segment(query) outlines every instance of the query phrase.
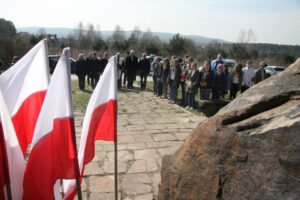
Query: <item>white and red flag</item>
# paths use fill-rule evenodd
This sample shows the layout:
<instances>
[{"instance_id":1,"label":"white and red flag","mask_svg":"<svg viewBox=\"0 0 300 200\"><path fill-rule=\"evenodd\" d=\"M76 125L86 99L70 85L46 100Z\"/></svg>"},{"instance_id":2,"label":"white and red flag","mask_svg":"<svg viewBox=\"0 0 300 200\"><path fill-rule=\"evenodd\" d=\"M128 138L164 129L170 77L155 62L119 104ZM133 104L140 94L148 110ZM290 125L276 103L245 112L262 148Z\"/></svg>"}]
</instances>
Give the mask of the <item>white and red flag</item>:
<instances>
[{"instance_id":1,"label":"white and red flag","mask_svg":"<svg viewBox=\"0 0 300 200\"><path fill-rule=\"evenodd\" d=\"M92 160L95 154L95 141L99 140L114 141L116 142L117 137L116 135L117 113L117 67L116 56L110 58L102 76L95 89L88 104L86 112L83 123L81 135L80 146L78 154L78 159L81 176L82 179L84 171L84 166ZM73 199L76 193L76 187L75 180L64 180L64 187L65 199Z\"/></svg>"},{"instance_id":2,"label":"white and red flag","mask_svg":"<svg viewBox=\"0 0 300 200\"><path fill-rule=\"evenodd\" d=\"M4 191L6 183L5 177L5 173L7 173L3 170L5 170L5 166L4 165L8 166L7 165L7 161L3 157L4 152L6 154L5 150L3 153L4 148L5 148L3 135L2 132L2 127L0 124L0 199L5 199L5 193Z\"/></svg>"},{"instance_id":3,"label":"white and red flag","mask_svg":"<svg viewBox=\"0 0 300 200\"><path fill-rule=\"evenodd\" d=\"M15 64L3 73L0 76L0 84L7 107L13 122L14 127L24 156L26 153L27 147L31 142L36 123L49 83L49 68L48 59L47 40L43 39Z\"/></svg>"},{"instance_id":4,"label":"white and red flag","mask_svg":"<svg viewBox=\"0 0 300 200\"><path fill-rule=\"evenodd\" d=\"M24 192L23 199L26 200L55 199L54 188L55 183L60 179L74 179L78 173L78 163L74 144L75 136L73 110L72 100L70 71L69 54L69 48L65 48L57 64L54 72L39 116L37 122L32 141L31 149L24 177Z\"/></svg>"},{"instance_id":5,"label":"white and red flag","mask_svg":"<svg viewBox=\"0 0 300 200\"><path fill-rule=\"evenodd\" d=\"M11 120L10 114L7 108L1 89L0 90L0 114L1 118L2 134L0 130L0 132L3 136L4 142L1 144L5 151L0 153L6 153L6 163L1 162L2 171L5 164L7 166L8 176L9 181L10 185L11 193L12 200L18 200L22 199L23 191L23 181L26 164L15 132L13 124ZM1 199L6 199L2 197L5 196L6 191L3 185L3 180L1 180ZM1 179L7 176L7 174L1 174ZM8 182L4 182L5 185ZM1 156L3 159L3 154Z\"/></svg>"}]
</instances>

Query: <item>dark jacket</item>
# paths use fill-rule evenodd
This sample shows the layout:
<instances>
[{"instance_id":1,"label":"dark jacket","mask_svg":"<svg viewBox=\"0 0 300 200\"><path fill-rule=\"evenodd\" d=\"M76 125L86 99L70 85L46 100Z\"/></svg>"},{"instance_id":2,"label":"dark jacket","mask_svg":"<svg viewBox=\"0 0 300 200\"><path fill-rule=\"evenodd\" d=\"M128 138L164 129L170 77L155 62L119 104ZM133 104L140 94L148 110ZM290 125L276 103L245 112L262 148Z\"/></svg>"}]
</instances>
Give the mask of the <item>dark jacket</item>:
<instances>
[{"instance_id":1,"label":"dark jacket","mask_svg":"<svg viewBox=\"0 0 300 200\"><path fill-rule=\"evenodd\" d=\"M171 73L172 69L170 66L170 71L168 77L168 82L170 85L170 87L176 87L178 88L180 84L181 76L181 70L180 66L176 66L178 67L175 67L175 75L174 80L171 80Z\"/></svg>"},{"instance_id":2,"label":"dark jacket","mask_svg":"<svg viewBox=\"0 0 300 200\"><path fill-rule=\"evenodd\" d=\"M186 66L188 65L182 65L181 68L181 81L184 82L186 78L189 71L188 67Z\"/></svg>"},{"instance_id":3,"label":"dark jacket","mask_svg":"<svg viewBox=\"0 0 300 200\"><path fill-rule=\"evenodd\" d=\"M228 72L224 72L225 76L225 88L223 89L228 90L230 87L230 73Z\"/></svg>"},{"instance_id":4,"label":"dark jacket","mask_svg":"<svg viewBox=\"0 0 300 200\"><path fill-rule=\"evenodd\" d=\"M92 64L93 66L92 62L92 58L88 57L87 57L85 61L86 61L86 71L88 74L92 73L93 69L91 68L93 67Z\"/></svg>"},{"instance_id":5,"label":"dark jacket","mask_svg":"<svg viewBox=\"0 0 300 200\"><path fill-rule=\"evenodd\" d=\"M92 58L90 62L91 62L91 65L92 73L95 74L99 73L100 69L100 60L98 59L94 59Z\"/></svg>"},{"instance_id":6,"label":"dark jacket","mask_svg":"<svg viewBox=\"0 0 300 200\"><path fill-rule=\"evenodd\" d=\"M264 79L264 80L268 78L270 76L266 73L265 69L259 69L258 69L255 74L254 80L254 84L256 84L260 82L261 80L262 82L262 73L263 73ZM263 72L261 71L263 70Z\"/></svg>"},{"instance_id":7,"label":"dark jacket","mask_svg":"<svg viewBox=\"0 0 300 200\"><path fill-rule=\"evenodd\" d=\"M198 90L199 76L199 72L197 69L194 73L192 77L192 70L190 70L187 75L186 82L186 90L188 93L192 93L196 94ZM190 84L190 88L189 86Z\"/></svg>"},{"instance_id":8,"label":"dark jacket","mask_svg":"<svg viewBox=\"0 0 300 200\"><path fill-rule=\"evenodd\" d=\"M152 62L151 66L152 68L152 76L155 77L157 76L157 72L159 63L157 64L154 63L156 62Z\"/></svg>"},{"instance_id":9,"label":"dark jacket","mask_svg":"<svg viewBox=\"0 0 300 200\"><path fill-rule=\"evenodd\" d=\"M100 74L102 74L108 62L108 59L107 58L103 58L101 59L100 60L100 69L99 70Z\"/></svg>"},{"instance_id":10,"label":"dark jacket","mask_svg":"<svg viewBox=\"0 0 300 200\"><path fill-rule=\"evenodd\" d=\"M161 65L158 65L158 67L156 77L160 79L162 78L163 69Z\"/></svg>"},{"instance_id":11,"label":"dark jacket","mask_svg":"<svg viewBox=\"0 0 300 200\"><path fill-rule=\"evenodd\" d=\"M205 72L201 71L199 73L199 86L201 90L201 88L204 89L212 89L212 88L214 84L214 72L211 70L209 70L208 73L205 78L203 77L202 79L202 77L204 73ZM203 86L203 83L206 83L206 86Z\"/></svg>"},{"instance_id":12,"label":"dark jacket","mask_svg":"<svg viewBox=\"0 0 300 200\"><path fill-rule=\"evenodd\" d=\"M125 64L125 68L127 72L133 72L135 73L138 68L138 60L136 56L133 56L133 61L131 57L132 56L128 56L127 58L126 56Z\"/></svg>"},{"instance_id":13,"label":"dark jacket","mask_svg":"<svg viewBox=\"0 0 300 200\"><path fill-rule=\"evenodd\" d=\"M225 80L226 78L224 73L218 74L220 73L216 72L214 78L214 85L213 89L216 90L225 90L225 84L226 80Z\"/></svg>"},{"instance_id":14,"label":"dark jacket","mask_svg":"<svg viewBox=\"0 0 300 200\"><path fill-rule=\"evenodd\" d=\"M140 75L148 75L150 73L150 69L151 65L149 60L146 58L145 59L143 58L139 60L138 65L138 70L140 71Z\"/></svg>"},{"instance_id":15,"label":"dark jacket","mask_svg":"<svg viewBox=\"0 0 300 200\"><path fill-rule=\"evenodd\" d=\"M84 60L77 60L75 64L76 66L76 74L79 75L85 75L87 72L86 61Z\"/></svg>"},{"instance_id":16,"label":"dark jacket","mask_svg":"<svg viewBox=\"0 0 300 200\"><path fill-rule=\"evenodd\" d=\"M170 68L169 63L164 70L163 66L162 69L162 82L163 84L167 84L167 82L169 74Z\"/></svg>"}]
</instances>

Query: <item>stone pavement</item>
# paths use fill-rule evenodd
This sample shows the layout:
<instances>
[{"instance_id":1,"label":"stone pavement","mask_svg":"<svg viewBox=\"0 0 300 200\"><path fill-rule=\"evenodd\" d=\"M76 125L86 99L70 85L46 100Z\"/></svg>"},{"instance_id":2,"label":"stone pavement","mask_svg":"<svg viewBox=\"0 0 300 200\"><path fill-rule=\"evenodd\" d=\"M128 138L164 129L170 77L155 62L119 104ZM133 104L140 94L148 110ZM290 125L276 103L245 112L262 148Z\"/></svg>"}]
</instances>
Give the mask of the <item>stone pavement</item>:
<instances>
[{"instance_id":1,"label":"stone pavement","mask_svg":"<svg viewBox=\"0 0 300 200\"><path fill-rule=\"evenodd\" d=\"M165 100L155 97L151 92L147 91L132 90L118 93L118 143L119 199L126 200L151 200L157 198L158 188L160 181L160 171L162 156L172 154L183 144L184 141L198 123L207 118L204 116L197 116L179 107L178 105L170 104ZM113 142L101 141L97 141L95 148L95 159L85 167L84 178L82 183L83 199L96 200L114 200L114 146ZM77 143L79 146L81 127L84 115L81 111L75 109L75 120Z\"/></svg>"}]
</instances>

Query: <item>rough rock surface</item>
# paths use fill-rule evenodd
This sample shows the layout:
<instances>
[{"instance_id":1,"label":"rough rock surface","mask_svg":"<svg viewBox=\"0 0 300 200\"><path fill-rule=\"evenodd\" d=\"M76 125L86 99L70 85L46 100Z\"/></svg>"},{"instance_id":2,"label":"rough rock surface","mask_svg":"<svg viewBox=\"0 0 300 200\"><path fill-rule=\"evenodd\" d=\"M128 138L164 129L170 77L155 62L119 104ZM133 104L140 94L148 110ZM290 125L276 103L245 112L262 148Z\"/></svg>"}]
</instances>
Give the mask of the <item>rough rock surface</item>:
<instances>
[{"instance_id":1,"label":"rough rock surface","mask_svg":"<svg viewBox=\"0 0 300 200\"><path fill-rule=\"evenodd\" d=\"M248 90L222 109L215 115L199 124L180 149L173 156L165 156L162 163L161 176L161 182L159 186L159 200L191 200L214 199L234 200L251 199L272 199L281 200L300 199L300 58L283 72L273 76Z\"/></svg>"},{"instance_id":2,"label":"rough rock surface","mask_svg":"<svg viewBox=\"0 0 300 200\"><path fill-rule=\"evenodd\" d=\"M210 116L214 115L223 107L227 105L227 104L231 101L226 99L212 100L203 100L199 99L198 102L199 111L204 113L206 116Z\"/></svg>"}]
</instances>

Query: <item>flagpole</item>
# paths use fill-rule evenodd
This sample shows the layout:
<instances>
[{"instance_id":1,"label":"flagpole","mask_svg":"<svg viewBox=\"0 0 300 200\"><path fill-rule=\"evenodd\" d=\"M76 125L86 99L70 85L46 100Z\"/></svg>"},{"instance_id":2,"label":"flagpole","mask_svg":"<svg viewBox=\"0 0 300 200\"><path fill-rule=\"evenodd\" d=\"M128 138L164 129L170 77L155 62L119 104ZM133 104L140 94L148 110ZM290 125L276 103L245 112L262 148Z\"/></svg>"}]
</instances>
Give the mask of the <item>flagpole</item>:
<instances>
[{"instance_id":1,"label":"flagpole","mask_svg":"<svg viewBox=\"0 0 300 200\"><path fill-rule=\"evenodd\" d=\"M115 124L115 136L114 147L114 151L115 157L114 155L115 163L115 167L114 165L115 169L115 200L118 200L118 162L117 145L117 140L118 142L117 137L117 114L118 106L116 102L116 107L115 114L116 118L114 119L116 120L114 126Z\"/></svg>"},{"instance_id":2,"label":"flagpole","mask_svg":"<svg viewBox=\"0 0 300 200\"><path fill-rule=\"evenodd\" d=\"M73 124L72 127L74 130L72 132L73 147L75 152L75 161L76 165L75 163L76 177L76 184L77 190L78 200L82 200L81 184L80 179L80 172L78 160L78 156L76 143L75 132L75 127L74 129L75 125L73 120Z\"/></svg>"},{"instance_id":3,"label":"flagpole","mask_svg":"<svg viewBox=\"0 0 300 200\"><path fill-rule=\"evenodd\" d=\"M12 197L10 184L8 168L7 163L8 163L7 160L7 156L5 146L3 135L3 130L1 130L2 128L0 124L0 141L1 145L0 143L2 153L3 161L2 159L3 163L4 173L7 193L7 198L8 200L12 200Z\"/></svg>"},{"instance_id":4,"label":"flagpole","mask_svg":"<svg viewBox=\"0 0 300 200\"><path fill-rule=\"evenodd\" d=\"M117 155L117 138L114 143L114 147L115 157L114 155L115 159L115 200L118 200L118 166L117 168L118 164L117 160L118 162Z\"/></svg>"}]
</instances>

